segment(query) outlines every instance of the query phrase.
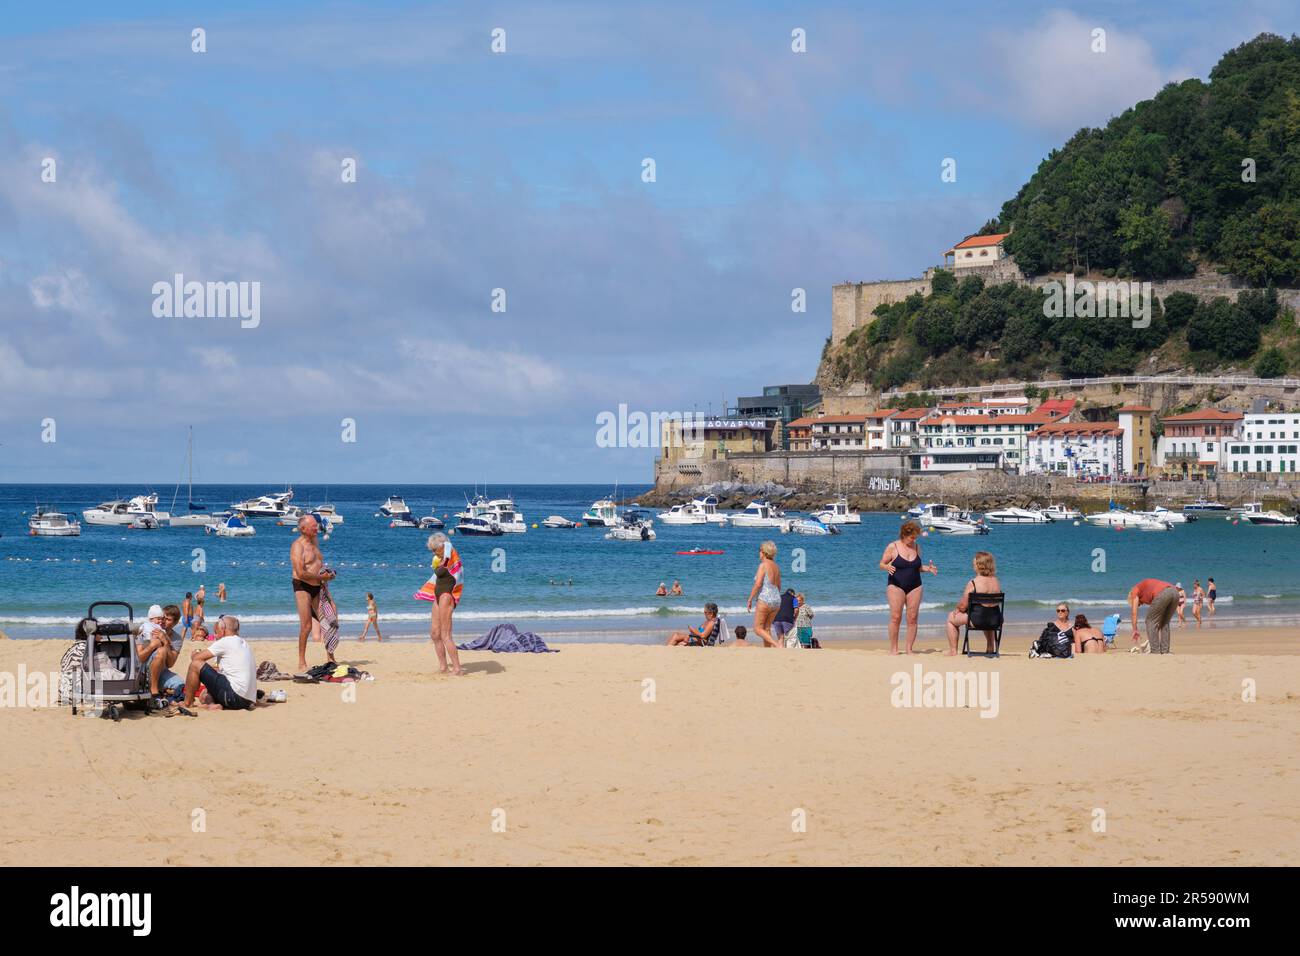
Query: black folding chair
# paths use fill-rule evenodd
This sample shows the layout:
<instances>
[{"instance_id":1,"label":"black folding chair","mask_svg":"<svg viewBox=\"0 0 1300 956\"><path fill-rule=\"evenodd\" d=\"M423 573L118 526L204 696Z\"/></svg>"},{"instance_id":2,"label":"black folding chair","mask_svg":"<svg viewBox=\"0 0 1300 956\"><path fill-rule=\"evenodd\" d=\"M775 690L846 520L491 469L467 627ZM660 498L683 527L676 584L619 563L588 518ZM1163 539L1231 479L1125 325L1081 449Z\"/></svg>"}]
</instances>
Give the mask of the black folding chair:
<instances>
[{"instance_id":1,"label":"black folding chair","mask_svg":"<svg viewBox=\"0 0 1300 956\"><path fill-rule=\"evenodd\" d=\"M962 655L971 656L1000 657L1000 645L1003 629L1005 596L1004 592L988 593L971 592L968 601L968 620L965 626L962 648ZM969 637L972 629L980 632L993 631L995 638L995 649L991 654L987 652L972 652L969 648Z\"/></svg>"}]
</instances>

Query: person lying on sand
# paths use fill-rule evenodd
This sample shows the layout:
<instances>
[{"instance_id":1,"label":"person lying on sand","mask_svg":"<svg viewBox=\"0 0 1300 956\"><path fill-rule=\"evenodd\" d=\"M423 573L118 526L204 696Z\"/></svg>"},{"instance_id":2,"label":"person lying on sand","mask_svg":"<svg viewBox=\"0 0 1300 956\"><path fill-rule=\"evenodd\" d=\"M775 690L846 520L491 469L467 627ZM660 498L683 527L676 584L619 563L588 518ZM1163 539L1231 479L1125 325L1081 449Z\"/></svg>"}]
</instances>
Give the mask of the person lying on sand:
<instances>
[{"instance_id":1,"label":"person lying on sand","mask_svg":"<svg viewBox=\"0 0 1300 956\"><path fill-rule=\"evenodd\" d=\"M1108 649L1105 638L1100 631L1092 627L1084 614L1075 615L1073 630L1074 650L1076 655L1087 653L1103 653Z\"/></svg>"},{"instance_id":2,"label":"person lying on sand","mask_svg":"<svg viewBox=\"0 0 1300 956\"><path fill-rule=\"evenodd\" d=\"M223 619L226 636L204 648L193 651L185 685L183 707L194 707L200 683L206 690L204 699L210 709L240 710L251 709L256 705L256 664L250 647L239 634L240 622L235 616L225 615Z\"/></svg>"},{"instance_id":3,"label":"person lying on sand","mask_svg":"<svg viewBox=\"0 0 1300 956\"><path fill-rule=\"evenodd\" d=\"M702 646L709 642L710 637L716 639L719 612L716 603L710 602L704 606L704 620L699 628L689 627L686 633L673 633L668 641L666 646Z\"/></svg>"}]
</instances>

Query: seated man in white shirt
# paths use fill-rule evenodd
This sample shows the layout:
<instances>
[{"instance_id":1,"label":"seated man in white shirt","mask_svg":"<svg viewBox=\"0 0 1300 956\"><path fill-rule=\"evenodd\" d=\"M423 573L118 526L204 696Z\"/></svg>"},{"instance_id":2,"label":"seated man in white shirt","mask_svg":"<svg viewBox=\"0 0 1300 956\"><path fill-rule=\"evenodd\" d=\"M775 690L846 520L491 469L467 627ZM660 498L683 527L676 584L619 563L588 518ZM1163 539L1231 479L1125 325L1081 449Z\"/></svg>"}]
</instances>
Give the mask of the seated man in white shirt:
<instances>
[{"instance_id":1,"label":"seated man in white shirt","mask_svg":"<svg viewBox=\"0 0 1300 956\"><path fill-rule=\"evenodd\" d=\"M239 636L240 622L235 616L223 615L225 636L193 652L184 690L184 707L192 707L201 682L214 706L227 710L253 709L256 702L256 665L252 651L245 640Z\"/></svg>"}]
</instances>

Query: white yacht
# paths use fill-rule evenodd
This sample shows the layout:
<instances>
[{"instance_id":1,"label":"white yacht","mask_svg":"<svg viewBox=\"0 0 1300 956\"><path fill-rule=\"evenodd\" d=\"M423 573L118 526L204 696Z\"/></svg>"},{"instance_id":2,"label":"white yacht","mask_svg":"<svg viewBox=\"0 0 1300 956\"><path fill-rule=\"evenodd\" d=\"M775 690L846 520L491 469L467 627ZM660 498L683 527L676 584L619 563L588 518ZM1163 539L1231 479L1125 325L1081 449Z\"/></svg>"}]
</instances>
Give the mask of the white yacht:
<instances>
[{"instance_id":1,"label":"white yacht","mask_svg":"<svg viewBox=\"0 0 1300 956\"><path fill-rule=\"evenodd\" d=\"M1202 497L1197 499L1190 503L1183 505L1182 510L1186 513L1227 513L1230 509L1220 502L1206 499Z\"/></svg>"},{"instance_id":2,"label":"white yacht","mask_svg":"<svg viewBox=\"0 0 1300 956\"><path fill-rule=\"evenodd\" d=\"M841 534L841 529L832 524L828 524L816 517L794 519L789 524L789 531L798 534L822 536Z\"/></svg>"},{"instance_id":3,"label":"white yacht","mask_svg":"<svg viewBox=\"0 0 1300 956\"><path fill-rule=\"evenodd\" d=\"M326 503L318 506L312 510L320 513L332 524L336 525L344 523L344 517L337 512L335 505L330 503Z\"/></svg>"},{"instance_id":4,"label":"white yacht","mask_svg":"<svg viewBox=\"0 0 1300 956\"><path fill-rule=\"evenodd\" d=\"M525 533L527 529L526 519L522 513L516 510L514 502L511 498L488 500L486 511L482 514L496 523L503 533Z\"/></svg>"},{"instance_id":5,"label":"white yacht","mask_svg":"<svg viewBox=\"0 0 1300 956\"><path fill-rule=\"evenodd\" d=\"M248 499L242 502L234 503L231 507L233 511L240 513L247 517L264 517L279 518L284 516L292 506L288 503L292 500L293 494L292 489L288 489L284 492L269 494Z\"/></svg>"},{"instance_id":6,"label":"white yacht","mask_svg":"<svg viewBox=\"0 0 1300 956\"><path fill-rule=\"evenodd\" d=\"M1169 530L1173 527L1170 523L1134 513L1123 509L1112 509L1086 515L1084 520L1088 523L1096 526L1130 528L1140 530Z\"/></svg>"},{"instance_id":7,"label":"white yacht","mask_svg":"<svg viewBox=\"0 0 1300 956\"><path fill-rule=\"evenodd\" d=\"M378 516L391 518L401 516L409 517L411 512L404 500L399 496L395 495L391 495L379 508Z\"/></svg>"},{"instance_id":8,"label":"white yacht","mask_svg":"<svg viewBox=\"0 0 1300 956\"><path fill-rule=\"evenodd\" d=\"M847 498L841 495L833 501L827 503L822 510L814 513L814 517L821 522L828 525L849 524L861 524L861 515L851 510Z\"/></svg>"},{"instance_id":9,"label":"white yacht","mask_svg":"<svg viewBox=\"0 0 1300 956\"><path fill-rule=\"evenodd\" d=\"M941 508L949 510L956 510L951 506L941 502L923 502L915 505L907 510L904 514L900 516L900 520L905 520L910 519L915 520L919 519L935 508Z\"/></svg>"},{"instance_id":10,"label":"white yacht","mask_svg":"<svg viewBox=\"0 0 1300 956\"><path fill-rule=\"evenodd\" d=\"M705 515L692 501L691 503L672 505L668 512L662 512L657 515L659 521L665 524L674 525L688 525L707 524L708 520Z\"/></svg>"},{"instance_id":11,"label":"white yacht","mask_svg":"<svg viewBox=\"0 0 1300 956\"><path fill-rule=\"evenodd\" d=\"M490 517L462 514L454 531L459 535L470 536L499 536L503 534L501 527Z\"/></svg>"},{"instance_id":12,"label":"white yacht","mask_svg":"<svg viewBox=\"0 0 1300 956\"><path fill-rule=\"evenodd\" d=\"M1052 504L1047 507L1042 509L1042 513L1054 521L1070 521L1082 519L1082 512L1059 504Z\"/></svg>"},{"instance_id":13,"label":"white yacht","mask_svg":"<svg viewBox=\"0 0 1300 956\"><path fill-rule=\"evenodd\" d=\"M741 513L732 515L730 519L732 525L736 527L774 527L779 528L787 526L789 522L780 511L769 504L765 501L755 500Z\"/></svg>"},{"instance_id":14,"label":"white yacht","mask_svg":"<svg viewBox=\"0 0 1300 956\"><path fill-rule=\"evenodd\" d=\"M205 530L208 533L223 537L249 537L255 535L256 531L246 520L243 514L236 512L227 517L208 525Z\"/></svg>"},{"instance_id":15,"label":"white yacht","mask_svg":"<svg viewBox=\"0 0 1300 956\"><path fill-rule=\"evenodd\" d=\"M158 496L154 492L146 495L138 495L127 500L120 499L102 503L93 508L84 510L82 514L83 519L87 524L98 525L130 525L139 515L148 515L157 519L160 524L169 523L170 513L157 511Z\"/></svg>"},{"instance_id":16,"label":"white yacht","mask_svg":"<svg viewBox=\"0 0 1300 956\"><path fill-rule=\"evenodd\" d=\"M81 525L75 518L70 520L67 514L55 511L46 511L38 506L36 510L29 518L29 534L35 536L79 536L81 532Z\"/></svg>"},{"instance_id":17,"label":"white yacht","mask_svg":"<svg viewBox=\"0 0 1300 956\"><path fill-rule=\"evenodd\" d=\"M389 528L417 528L421 527L420 522L415 519L410 513L403 515L395 515L390 519Z\"/></svg>"},{"instance_id":18,"label":"white yacht","mask_svg":"<svg viewBox=\"0 0 1300 956\"><path fill-rule=\"evenodd\" d=\"M594 502L590 508L581 518L588 526L616 527L622 523L615 504L611 499L602 499Z\"/></svg>"},{"instance_id":19,"label":"white yacht","mask_svg":"<svg viewBox=\"0 0 1300 956\"><path fill-rule=\"evenodd\" d=\"M968 512L959 510L942 503L928 503L917 520L923 529L943 534L960 535L975 535L988 534L990 529L983 522L975 520Z\"/></svg>"},{"instance_id":20,"label":"white yacht","mask_svg":"<svg viewBox=\"0 0 1300 956\"><path fill-rule=\"evenodd\" d=\"M147 514L139 514L126 528L134 530L159 530L162 526L158 519L151 515Z\"/></svg>"},{"instance_id":21,"label":"white yacht","mask_svg":"<svg viewBox=\"0 0 1300 956\"><path fill-rule=\"evenodd\" d=\"M1195 513L1189 514L1179 511L1172 511L1162 506L1158 506L1148 511L1136 511L1132 513L1172 524L1183 524L1197 521L1198 517Z\"/></svg>"},{"instance_id":22,"label":"white yacht","mask_svg":"<svg viewBox=\"0 0 1300 956\"><path fill-rule=\"evenodd\" d=\"M1263 510L1261 503L1251 503L1251 510L1242 512L1241 518L1253 525L1269 525L1273 526L1290 525L1295 525L1299 522L1296 516L1289 516L1278 510Z\"/></svg>"},{"instance_id":23,"label":"white yacht","mask_svg":"<svg viewBox=\"0 0 1300 956\"><path fill-rule=\"evenodd\" d=\"M419 519L418 525L421 529L430 530L440 530L445 528L445 523L443 519L434 514L430 514Z\"/></svg>"},{"instance_id":24,"label":"white yacht","mask_svg":"<svg viewBox=\"0 0 1300 956\"><path fill-rule=\"evenodd\" d=\"M651 519L642 512L628 512L620 518L619 523L611 527L604 537L608 540L650 541L656 538Z\"/></svg>"},{"instance_id":25,"label":"white yacht","mask_svg":"<svg viewBox=\"0 0 1300 956\"><path fill-rule=\"evenodd\" d=\"M691 504L704 516L706 522L724 525L728 522L727 516L718 510L718 497L709 493L692 500Z\"/></svg>"},{"instance_id":26,"label":"white yacht","mask_svg":"<svg viewBox=\"0 0 1300 956\"><path fill-rule=\"evenodd\" d=\"M1041 511L1016 507L1008 507L985 512L983 516L985 521L992 524L1050 524L1053 519Z\"/></svg>"},{"instance_id":27,"label":"white yacht","mask_svg":"<svg viewBox=\"0 0 1300 956\"><path fill-rule=\"evenodd\" d=\"M560 529L558 528L576 528L581 526L579 522L556 515L552 515L547 517L542 523L543 527Z\"/></svg>"}]
</instances>

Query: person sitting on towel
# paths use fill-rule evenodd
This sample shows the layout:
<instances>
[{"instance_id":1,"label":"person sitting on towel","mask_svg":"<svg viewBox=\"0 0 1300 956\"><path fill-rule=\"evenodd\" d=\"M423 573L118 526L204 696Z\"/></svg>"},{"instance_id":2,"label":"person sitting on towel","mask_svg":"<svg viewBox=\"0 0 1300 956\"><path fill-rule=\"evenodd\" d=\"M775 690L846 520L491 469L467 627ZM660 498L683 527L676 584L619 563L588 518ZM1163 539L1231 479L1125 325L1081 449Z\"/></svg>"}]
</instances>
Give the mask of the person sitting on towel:
<instances>
[{"instance_id":1,"label":"person sitting on towel","mask_svg":"<svg viewBox=\"0 0 1300 956\"><path fill-rule=\"evenodd\" d=\"M674 633L667 642L667 646L703 646L709 637L714 634L718 625L718 608L716 603L710 602L704 606L704 620L699 628L689 627L686 633Z\"/></svg>"},{"instance_id":2,"label":"person sitting on towel","mask_svg":"<svg viewBox=\"0 0 1300 956\"><path fill-rule=\"evenodd\" d=\"M240 623L237 617L225 614L223 621L225 636L206 647L194 650L185 684L184 707L193 706L201 684L206 688L205 699L214 707L227 710L253 709L257 699L256 682L256 664L250 647L239 634Z\"/></svg>"},{"instance_id":3,"label":"person sitting on towel","mask_svg":"<svg viewBox=\"0 0 1300 956\"><path fill-rule=\"evenodd\" d=\"M142 623L135 639L136 654L140 663L141 677L147 684L153 698L182 689L184 680L169 668L176 663L184 636L177 636L175 628L181 617L180 609L175 605L164 607L154 604L149 609L146 622Z\"/></svg>"},{"instance_id":4,"label":"person sitting on towel","mask_svg":"<svg viewBox=\"0 0 1300 956\"><path fill-rule=\"evenodd\" d=\"M1073 656L1074 634L1069 614L1070 610L1066 602L1059 602L1056 608L1056 618L1045 627L1039 638L1030 646L1029 657L1069 658Z\"/></svg>"}]
</instances>

